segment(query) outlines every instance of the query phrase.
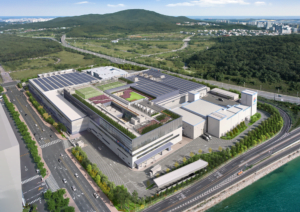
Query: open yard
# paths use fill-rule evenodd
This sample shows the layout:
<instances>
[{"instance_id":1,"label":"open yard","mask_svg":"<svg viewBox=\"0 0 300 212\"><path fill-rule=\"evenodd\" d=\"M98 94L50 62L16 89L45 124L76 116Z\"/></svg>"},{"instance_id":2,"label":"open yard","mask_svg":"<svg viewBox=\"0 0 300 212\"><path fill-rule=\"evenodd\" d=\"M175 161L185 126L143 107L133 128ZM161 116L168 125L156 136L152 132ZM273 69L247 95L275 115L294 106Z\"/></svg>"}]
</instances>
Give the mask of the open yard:
<instances>
[{"instance_id":1,"label":"open yard","mask_svg":"<svg viewBox=\"0 0 300 212\"><path fill-rule=\"evenodd\" d=\"M11 72L10 74L13 79L18 80L26 78L34 77L41 73L52 72L58 70L62 70L66 69L73 68L85 67L89 65L94 65L99 63L100 58L88 59L84 59L83 55L66 51L62 51L57 53L46 55L42 57L30 59L26 59L14 61L10 62L2 63L2 65L6 71Z\"/></svg>"},{"instance_id":2,"label":"open yard","mask_svg":"<svg viewBox=\"0 0 300 212\"><path fill-rule=\"evenodd\" d=\"M130 97L125 99L130 102L135 100L144 99L145 97L137 93L133 92L131 92L130 95Z\"/></svg>"},{"instance_id":3,"label":"open yard","mask_svg":"<svg viewBox=\"0 0 300 212\"><path fill-rule=\"evenodd\" d=\"M109 83L107 84L95 86L101 90L103 90L103 91L118 87L125 85L127 84L125 83L123 83L118 81L118 82Z\"/></svg>"}]
</instances>

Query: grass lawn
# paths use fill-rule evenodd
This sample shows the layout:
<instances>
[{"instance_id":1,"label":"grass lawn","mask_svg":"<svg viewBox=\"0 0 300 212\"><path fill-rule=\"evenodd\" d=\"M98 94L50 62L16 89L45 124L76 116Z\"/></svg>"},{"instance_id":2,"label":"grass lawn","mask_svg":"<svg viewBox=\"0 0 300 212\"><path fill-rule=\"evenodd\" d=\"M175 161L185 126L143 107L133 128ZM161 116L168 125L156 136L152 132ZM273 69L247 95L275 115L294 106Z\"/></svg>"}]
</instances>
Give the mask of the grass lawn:
<instances>
[{"instance_id":1,"label":"grass lawn","mask_svg":"<svg viewBox=\"0 0 300 212\"><path fill-rule=\"evenodd\" d=\"M26 78L33 77L37 76L37 74L52 72L56 70L61 70L65 69L74 68L85 67L89 65L93 65L97 64L97 58L93 59L83 59L84 57L83 55L69 52L65 51L60 52L43 56L43 58L35 59L30 60L28 59L19 60L5 63L2 63L2 65L7 72L11 71L10 75L14 80L18 80ZM58 58L60 60L58 63ZM57 64L53 64L57 62Z\"/></svg>"},{"instance_id":2,"label":"grass lawn","mask_svg":"<svg viewBox=\"0 0 300 212\"><path fill-rule=\"evenodd\" d=\"M126 85L126 83L118 82L114 82L112 83L106 84L97 86L98 89L99 87L99 89L104 91L107 90L118 87L125 85Z\"/></svg>"},{"instance_id":3,"label":"grass lawn","mask_svg":"<svg viewBox=\"0 0 300 212\"><path fill-rule=\"evenodd\" d=\"M90 87L85 87L87 88L83 88L81 89L75 90L76 94L77 94L82 97L82 98L87 99L97 96L102 95L103 93L99 91L94 88Z\"/></svg>"},{"instance_id":4,"label":"grass lawn","mask_svg":"<svg viewBox=\"0 0 300 212\"><path fill-rule=\"evenodd\" d=\"M145 97L137 93L133 92L129 93L131 94L130 98L125 99L130 102L134 100L144 99Z\"/></svg>"}]
</instances>

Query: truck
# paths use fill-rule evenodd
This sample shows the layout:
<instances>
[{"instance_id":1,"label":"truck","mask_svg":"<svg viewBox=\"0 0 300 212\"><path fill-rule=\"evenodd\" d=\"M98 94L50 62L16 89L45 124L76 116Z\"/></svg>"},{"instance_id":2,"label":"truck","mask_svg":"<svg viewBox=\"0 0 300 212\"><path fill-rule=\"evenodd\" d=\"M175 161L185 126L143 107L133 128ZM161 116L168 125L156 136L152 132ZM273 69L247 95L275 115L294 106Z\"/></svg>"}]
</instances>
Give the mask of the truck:
<instances>
[{"instance_id":1,"label":"truck","mask_svg":"<svg viewBox=\"0 0 300 212\"><path fill-rule=\"evenodd\" d=\"M240 171L237 175L240 176L243 172L244 171Z\"/></svg>"}]
</instances>

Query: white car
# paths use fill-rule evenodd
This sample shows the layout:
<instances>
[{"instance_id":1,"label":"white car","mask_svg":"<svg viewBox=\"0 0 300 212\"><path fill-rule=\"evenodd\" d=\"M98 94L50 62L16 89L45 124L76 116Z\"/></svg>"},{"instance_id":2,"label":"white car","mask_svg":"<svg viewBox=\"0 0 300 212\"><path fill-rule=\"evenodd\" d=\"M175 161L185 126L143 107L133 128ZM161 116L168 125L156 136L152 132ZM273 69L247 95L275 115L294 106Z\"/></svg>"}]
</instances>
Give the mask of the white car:
<instances>
[{"instance_id":1,"label":"white car","mask_svg":"<svg viewBox=\"0 0 300 212\"><path fill-rule=\"evenodd\" d=\"M95 193L92 195L96 198L99 198L99 195L96 193Z\"/></svg>"},{"instance_id":2,"label":"white car","mask_svg":"<svg viewBox=\"0 0 300 212\"><path fill-rule=\"evenodd\" d=\"M76 173L73 175L77 178L78 178L78 174Z\"/></svg>"},{"instance_id":3,"label":"white car","mask_svg":"<svg viewBox=\"0 0 300 212\"><path fill-rule=\"evenodd\" d=\"M67 180L65 179L63 179L63 183L67 183Z\"/></svg>"},{"instance_id":4,"label":"white car","mask_svg":"<svg viewBox=\"0 0 300 212\"><path fill-rule=\"evenodd\" d=\"M76 187L74 186L71 187L73 191L76 191Z\"/></svg>"}]
</instances>

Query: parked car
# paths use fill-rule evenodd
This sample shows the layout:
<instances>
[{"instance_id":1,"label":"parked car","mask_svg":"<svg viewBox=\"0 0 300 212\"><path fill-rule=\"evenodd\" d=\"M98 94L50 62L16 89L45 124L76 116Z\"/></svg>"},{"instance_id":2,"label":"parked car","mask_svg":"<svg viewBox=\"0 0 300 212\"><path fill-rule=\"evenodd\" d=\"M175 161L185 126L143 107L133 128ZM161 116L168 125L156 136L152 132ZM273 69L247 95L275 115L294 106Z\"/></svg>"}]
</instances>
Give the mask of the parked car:
<instances>
[{"instance_id":1,"label":"parked car","mask_svg":"<svg viewBox=\"0 0 300 212\"><path fill-rule=\"evenodd\" d=\"M209 138L203 134L202 137L204 139L208 141L209 141Z\"/></svg>"},{"instance_id":2,"label":"parked car","mask_svg":"<svg viewBox=\"0 0 300 212\"><path fill-rule=\"evenodd\" d=\"M92 195L96 198L99 198L99 195L96 193L95 193Z\"/></svg>"},{"instance_id":3,"label":"parked car","mask_svg":"<svg viewBox=\"0 0 300 212\"><path fill-rule=\"evenodd\" d=\"M207 134L209 133L204 133L204 135L210 139L212 139L211 135Z\"/></svg>"},{"instance_id":4,"label":"parked car","mask_svg":"<svg viewBox=\"0 0 300 212\"><path fill-rule=\"evenodd\" d=\"M224 100L222 98L218 98L218 100L223 102Z\"/></svg>"},{"instance_id":5,"label":"parked car","mask_svg":"<svg viewBox=\"0 0 300 212\"><path fill-rule=\"evenodd\" d=\"M59 164L61 161L61 159L58 159Z\"/></svg>"},{"instance_id":6,"label":"parked car","mask_svg":"<svg viewBox=\"0 0 300 212\"><path fill-rule=\"evenodd\" d=\"M38 169L36 169L36 173L40 173L40 170Z\"/></svg>"},{"instance_id":7,"label":"parked car","mask_svg":"<svg viewBox=\"0 0 300 212\"><path fill-rule=\"evenodd\" d=\"M74 186L71 187L73 191L76 191L76 187Z\"/></svg>"},{"instance_id":8,"label":"parked car","mask_svg":"<svg viewBox=\"0 0 300 212\"><path fill-rule=\"evenodd\" d=\"M63 179L63 183L67 183L67 180L65 179Z\"/></svg>"}]
</instances>

